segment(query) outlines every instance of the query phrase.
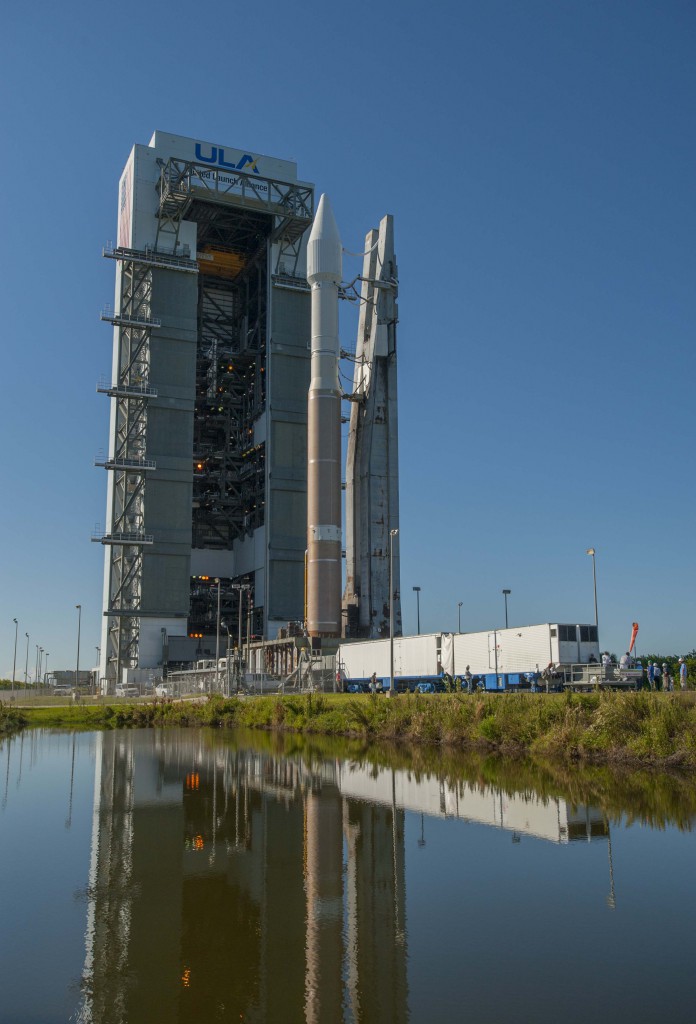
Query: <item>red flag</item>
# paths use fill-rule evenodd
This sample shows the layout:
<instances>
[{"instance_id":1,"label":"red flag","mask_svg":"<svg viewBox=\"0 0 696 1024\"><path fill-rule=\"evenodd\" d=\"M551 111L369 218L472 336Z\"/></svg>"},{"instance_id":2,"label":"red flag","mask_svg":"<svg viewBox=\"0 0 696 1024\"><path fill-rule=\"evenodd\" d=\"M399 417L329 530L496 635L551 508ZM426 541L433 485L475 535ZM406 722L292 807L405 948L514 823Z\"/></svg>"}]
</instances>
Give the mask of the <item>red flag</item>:
<instances>
[{"instance_id":1,"label":"red flag","mask_svg":"<svg viewBox=\"0 0 696 1024\"><path fill-rule=\"evenodd\" d=\"M633 649L639 629L639 624L635 621L632 625L632 631L630 643L629 648L629 653L631 653Z\"/></svg>"}]
</instances>

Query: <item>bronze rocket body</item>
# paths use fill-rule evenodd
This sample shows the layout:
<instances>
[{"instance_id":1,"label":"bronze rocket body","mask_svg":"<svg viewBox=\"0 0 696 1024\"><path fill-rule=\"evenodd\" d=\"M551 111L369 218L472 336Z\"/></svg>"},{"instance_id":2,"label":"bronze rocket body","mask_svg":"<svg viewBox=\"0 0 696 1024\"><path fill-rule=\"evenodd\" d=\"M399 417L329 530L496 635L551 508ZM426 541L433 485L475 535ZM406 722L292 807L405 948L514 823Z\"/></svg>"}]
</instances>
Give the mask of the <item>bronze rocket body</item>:
<instances>
[{"instance_id":1,"label":"bronze rocket body","mask_svg":"<svg viewBox=\"0 0 696 1024\"><path fill-rule=\"evenodd\" d=\"M322 194L309 238L307 254L307 279L311 287L311 378L308 396L308 469L307 492L308 523L307 544L307 630L311 637L341 636L342 546L341 501L341 402L338 377L339 345L338 318L338 291L342 275L342 251L340 238L332 210L326 195Z\"/></svg>"}]
</instances>

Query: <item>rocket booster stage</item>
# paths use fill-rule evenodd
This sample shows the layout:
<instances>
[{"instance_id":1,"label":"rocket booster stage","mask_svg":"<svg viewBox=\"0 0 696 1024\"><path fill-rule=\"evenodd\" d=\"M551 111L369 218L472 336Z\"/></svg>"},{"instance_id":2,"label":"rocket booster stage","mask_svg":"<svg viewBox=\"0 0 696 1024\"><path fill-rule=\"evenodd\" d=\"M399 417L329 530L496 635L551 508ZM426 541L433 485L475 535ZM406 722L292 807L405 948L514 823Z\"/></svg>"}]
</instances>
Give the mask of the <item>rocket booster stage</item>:
<instances>
[{"instance_id":1,"label":"rocket booster stage","mask_svg":"<svg viewBox=\"0 0 696 1024\"><path fill-rule=\"evenodd\" d=\"M308 396L308 449L307 626L310 637L341 636L342 533L341 520L341 404L338 375L339 347L338 314L338 290L342 276L342 245L328 197L322 193L308 242L307 257L307 279L311 287L311 378Z\"/></svg>"}]
</instances>

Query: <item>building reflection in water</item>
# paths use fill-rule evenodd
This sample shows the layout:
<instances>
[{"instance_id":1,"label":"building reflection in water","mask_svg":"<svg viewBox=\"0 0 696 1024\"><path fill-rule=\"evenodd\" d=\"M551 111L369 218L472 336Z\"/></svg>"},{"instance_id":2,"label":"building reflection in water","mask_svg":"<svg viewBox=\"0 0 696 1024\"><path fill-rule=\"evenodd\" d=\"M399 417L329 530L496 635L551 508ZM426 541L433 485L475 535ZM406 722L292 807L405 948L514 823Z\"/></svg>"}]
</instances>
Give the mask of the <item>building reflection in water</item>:
<instances>
[{"instance_id":1,"label":"building reflection in water","mask_svg":"<svg viewBox=\"0 0 696 1024\"><path fill-rule=\"evenodd\" d=\"M81 1021L85 1024L148 1024L155 1020L195 1024L212 1020L300 1022L408 1021L404 811L476 821L510 830L514 839L526 834L558 842L609 836L605 816L585 807L573 813L564 800L504 795L494 789L462 783L450 787L433 776L416 778L407 772L345 762L259 753L203 732L105 732L98 735Z\"/></svg>"}]
</instances>

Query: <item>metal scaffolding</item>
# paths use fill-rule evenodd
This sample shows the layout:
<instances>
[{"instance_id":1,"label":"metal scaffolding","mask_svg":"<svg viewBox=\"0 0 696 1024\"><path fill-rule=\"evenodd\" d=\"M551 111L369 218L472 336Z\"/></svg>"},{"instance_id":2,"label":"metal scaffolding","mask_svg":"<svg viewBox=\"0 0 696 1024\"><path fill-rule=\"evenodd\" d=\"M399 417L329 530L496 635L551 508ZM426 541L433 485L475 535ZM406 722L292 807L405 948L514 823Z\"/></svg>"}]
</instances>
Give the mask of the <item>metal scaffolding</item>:
<instances>
[{"instance_id":1,"label":"metal scaffolding","mask_svg":"<svg viewBox=\"0 0 696 1024\"><path fill-rule=\"evenodd\" d=\"M265 405L265 267L259 266L240 271L239 279L208 274L208 265L201 261L202 272L199 277L198 334L196 381L196 413L194 421L194 477L193 546L229 549L236 538L249 533L264 522L265 445L254 441L254 422Z\"/></svg>"},{"instance_id":2,"label":"metal scaffolding","mask_svg":"<svg viewBox=\"0 0 696 1024\"><path fill-rule=\"evenodd\" d=\"M156 253L106 247L103 254L120 262L120 294L118 310L103 310L101 319L117 327L117 378L111 384L99 383L98 392L108 395L115 404L112 435L108 457L95 459L95 464L113 473L110 514L106 533L91 538L109 548L108 617L107 682L110 687L122 678L122 669L137 666L139 639L143 549L153 543L154 537L145 531L145 475L156 470L156 463L147 457L147 411L149 400L158 394L149 384L150 334L162 324L152 316L152 270L161 263ZM167 260L167 269L197 273L197 265L188 259Z\"/></svg>"}]
</instances>

